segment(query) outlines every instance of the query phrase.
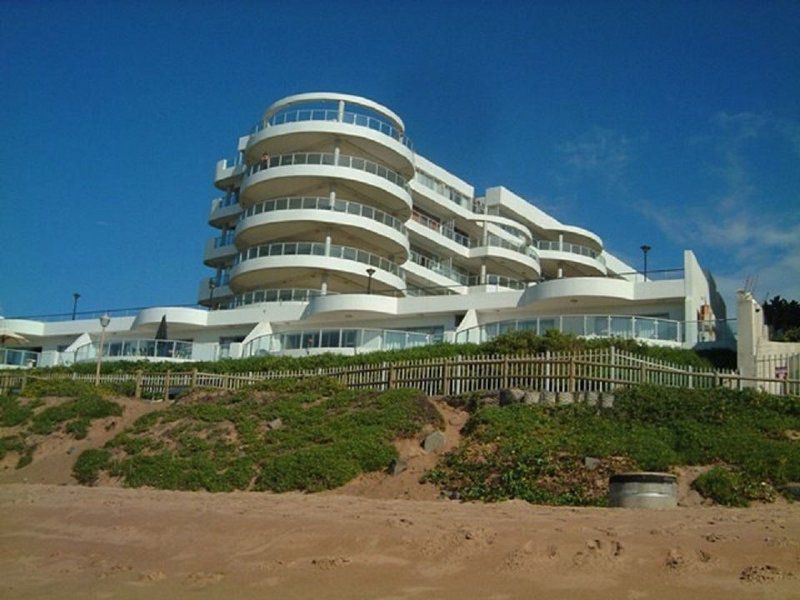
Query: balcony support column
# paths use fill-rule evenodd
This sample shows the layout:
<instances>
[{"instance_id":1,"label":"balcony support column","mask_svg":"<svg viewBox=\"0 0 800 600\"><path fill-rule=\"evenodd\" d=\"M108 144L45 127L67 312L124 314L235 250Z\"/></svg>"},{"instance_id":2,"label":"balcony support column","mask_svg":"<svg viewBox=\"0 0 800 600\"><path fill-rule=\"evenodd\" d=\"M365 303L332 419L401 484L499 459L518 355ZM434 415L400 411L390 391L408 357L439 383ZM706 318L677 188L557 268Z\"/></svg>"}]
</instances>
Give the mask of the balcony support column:
<instances>
[{"instance_id":1,"label":"balcony support column","mask_svg":"<svg viewBox=\"0 0 800 600\"><path fill-rule=\"evenodd\" d=\"M564 265L563 261L558 263L557 278L559 278L559 279L564 277L563 271Z\"/></svg>"},{"instance_id":2,"label":"balcony support column","mask_svg":"<svg viewBox=\"0 0 800 600\"><path fill-rule=\"evenodd\" d=\"M336 199L336 184L332 181L330 185L329 200L329 208L332 210L334 207Z\"/></svg>"},{"instance_id":3,"label":"balcony support column","mask_svg":"<svg viewBox=\"0 0 800 600\"><path fill-rule=\"evenodd\" d=\"M327 231L325 235L325 244L324 248L325 256L330 256L331 246L331 235L330 231Z\"/></svg>"},{"instance_id":4,"label":"balcony support column","mask_svg":"<svg viewBox=\"0 0 800 600\"><path fill-rule=\"evenodd\" d=\"M563 234L560 233L558 239L558 247L559 251L563 251Z\"/></svg>"},{"instance_id":5,"label":"balcony support column","mask_svg":"<svg viewBox=\"0 0 800 600\"><path fill-rule=\"evenodd\" d=\"M338 166L339 165L340 151L340 141L338 138L335 140L334 155L334 164Z\"/></svg>"},{"instance_id":6,"label":"balcony support column","mask_svg":"<svg viewBox=\"0 0 800 600\"><path fill-rule=\"evenodd\" d=\"M339 100L338 105L337 118L339 122L343 122L344 118L345 108L345 101L343 100Z\"/></svg>"},{"instance_id":7,"label":"balcony support column","mask_svg":"<svg viewBox=\"0 0 800 600\"><path fill-rule=\"evenodd\" d=\"M321 287L320 291L322 296L326 296L328 292L328 273L323 271L321 283Z\"/></svg>"},{"instance_id":8,"label":"balcony support column","mask_svg":"<svg viewBox=\"0 0 800 600\"><path fill-rule=\"evenodd\" d=\"M480 277L479 282L482 286L486 284L486 280L487 270L485 261L482 261L480 271Z\"/></svg>"}]
</instances>

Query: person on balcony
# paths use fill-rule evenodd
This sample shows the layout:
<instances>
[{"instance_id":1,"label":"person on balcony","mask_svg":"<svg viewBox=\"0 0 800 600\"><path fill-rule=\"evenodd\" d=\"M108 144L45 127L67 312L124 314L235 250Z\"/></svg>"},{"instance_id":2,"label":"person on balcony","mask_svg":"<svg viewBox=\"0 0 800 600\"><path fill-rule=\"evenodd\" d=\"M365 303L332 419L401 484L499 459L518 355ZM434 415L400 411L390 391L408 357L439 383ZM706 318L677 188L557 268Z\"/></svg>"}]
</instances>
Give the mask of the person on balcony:
<instances>
[{"instance_id":1,"label":"person on balcony","mask_svg":"<svg viewBox=\"0 0 800 600\"><path fill-rule=\"evenodd\" d=\"M265 152L264 154L263 152L260 162L260 171L269 167L270 159L270 158L269 154Z\"/></svg>"}]
</instances>

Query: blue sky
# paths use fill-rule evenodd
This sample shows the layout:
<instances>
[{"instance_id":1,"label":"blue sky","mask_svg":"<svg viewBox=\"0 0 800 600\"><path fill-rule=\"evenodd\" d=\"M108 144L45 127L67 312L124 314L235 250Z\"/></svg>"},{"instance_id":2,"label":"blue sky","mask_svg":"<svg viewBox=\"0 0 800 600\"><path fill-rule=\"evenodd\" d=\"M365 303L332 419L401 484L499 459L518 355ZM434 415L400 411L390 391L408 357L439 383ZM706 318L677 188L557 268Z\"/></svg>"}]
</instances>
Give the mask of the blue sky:
<instances>
[{"instance_id":1,"label":"blue sky","mask_svg":"<svg viewBox=\"0 0 800 600\"><path fill-rule=\"evenodd\" d=\"M74 291L81 293L80 310L195 302L199 279L211 272L201 264L204 241L215 233L207 224L215 161L233 155L237 136L247 133L266 107L280 97L304 91L340 91L370 97L400 113L417 150L481 190L502 184L568 223L589 227L603 238L608 249L640 266L640 244L651 244L650 268L681 267L681 249L692 248L728 294L756 277L756 295L800 296L800 4L772 2L397 2L43 2L0 2L0 218L4 239L0 268L0 313L6 316L69 312Z\"/></svg>"}]
</instances>

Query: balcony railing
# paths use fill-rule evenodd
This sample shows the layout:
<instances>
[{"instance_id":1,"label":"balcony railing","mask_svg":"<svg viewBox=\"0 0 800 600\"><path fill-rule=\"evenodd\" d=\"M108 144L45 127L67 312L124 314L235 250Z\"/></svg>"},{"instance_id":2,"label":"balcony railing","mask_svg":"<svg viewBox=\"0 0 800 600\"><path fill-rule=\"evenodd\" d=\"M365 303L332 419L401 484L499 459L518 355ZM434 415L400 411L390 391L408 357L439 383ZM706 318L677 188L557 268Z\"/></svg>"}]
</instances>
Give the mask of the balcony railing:
<instances>
[{"instance_id":1,"label":"balcony railing","mask_svg":"<svg viewBox=\"0 0 800 600\"><path fill-rule=\"evenodd\" d=\"M409 348L427 345L433 342L433 336L429 334L399 330L348 328L340 329L308 329L270 334L256 338L246 345L244 351L246 356L253 356L280 353L285 351L350 348L357 352L363 352Z\"/></svg>"},{"instance_id":2,"label":"balcony railing","mask_svg":"<svg viewBox=\"0 0 800 600\"><path fill-rule=\"evenodd\" d=\"M466 286L470 285L471 275L459 271L433 258L424 255L415 250L411 250L410 255L410 261L420 265L434 272Z\"/></svg>"},{"instance_id":3,"label":"balcony railing","mask_svg":"<svg viewBox=\"0 0 800 600\"><path fill-rule=\"evenodd\" d=\"M539 258L538 254L534 248L525 244L513 243L493 234L488 234L486 244L488 246L498 247L511 250L531 257L537 259Z\"/></svg>"},{"instance_id":4,"label":"balcony railing","mask_svg":"<svg viewBox=\"0 0 800 600\"><path fill-rule=\"evenodd\" d=\"M237 294L232 300L220 307L230 309L253 304L275 302L308 302L311 298L323 295L320 289L308 289L292 288L290 289L262 289L249 291L241 294ZM328 292L328 295L333 295L337 292Z\"/></svg>"},{"instance_id":5,"label":"balcony railing","mask_svg":"<svg viewBox=\"0 0 800 600\"><path fill-rule=\"evenodd\" d=\"M412 220L446 237L467 248L473 247L474 243L470 238L462 234L455 232L454 229L446 227L442 223L423 214L417 211L412 211Z\"/></svg>"},{"instance_id":6,"label":"balcony railing","mask_svg":"<svg viewBox=\"0 0 800 600\"><path fill-rule=\"evenodd\" d=\"M592 258L604 263L604 259L602 254L591 248L582 245L566 242L542 240L537 240L536 243L537 247L541 250L547 250L568 252Z\"/></svg>"},{"instance_id":7,"label":"balcony railing","mask_svg":"<svg viewBox=\"0 0 800 600\"><path fill-rule=\"evenodd\" d=\"M192 356L192 342L173 340L140 339L108 341L103 346L103 357L111 359L120 358L166 358L186 360L190 360ZM97 344L87 344L77 349L75 353L75 362L94 360L97 356Z\"/></svg>"},{"instance_id":8,"label":"balcony railing","mask_svg":"<svg viewBox=\"0 0 800 600\"><path fill-rule=\"evenodd\" d=\"M253 128L253 134L267 127L281 125L287 123L315 121L338 122L359 126L383 133L413 150L411 140L395 127L383 120L366 114L345 110L340 121L338 109L296 109L278 112L265 122L260 120Z\"/></svg>"},{"instance_id":9,"label":"balcony railing","mask_svg":"<svg viewBox=\"0 0 800 600\"><path fill-rule=\"evenodd\" d=\"M493 339L499 335L514 331L531 331L540 336L550 330L554 330L579 336L617 337L634 339L667 341L678 343L682 342L682 323L678 321L647 317L608 315L560 315L538 317L522 320L509 320L481 325L456 333L456 343L476 342L481 343Z\"/></svg>"},{"instance_id":10,"label":"balcony railing","mask_svg":"<svg viewBox=\"0 0 800 600\"><path fill-rule=\"evenodd\" d=\"M40 357L39 353L31 351L6 348L0 348L0 366L5 367L34 367L38 364Z\"/></svg>"},{"instance_id":11,"label":"balcony railing","mask_svg":"<svg viewBox=\"0 0 800 600\"><path fill-rule=\"evenodd\" d=\"M330 245L329 252L326 252L325 244L316 242L289 242L285 243L274 243L251 247L239 253L235 259L234 264L238 264L245 261L253 259L274 256L304 255L325 256L354 261L372 266L402 278L403 274L399 266L395 263L385 258L360 249L344 246Z\"/></svg>"},{"instance_id":12,"label":"balcony railing","mask_svg":"<svg viewBox=\"0 0 800 600\"><path fill-rule=\"evenodd\" d=\"M249 207L242 215L241 220L265 212L284 210L323 210L350 214L371 219L384 224L404 234L406 233L406 228L402 221L381 210L359 203L340 199L336 199L332 205L329 197L290 197L267 200Z\"/></svg>"},{"instance_id":13,"label":"balcony railing","mask_svg":"<svg viewBox=\"0 0 800 600\"><path fill-rule=\"evenodd\" d=\"M424 171L417 169L416 172L415 181L444 198L462 207L469 204L471 199L450 186L446 184Z\"/></svg>"},{"instance_id":14,"label":"balcony railing","mask_svg":"<svg viewBox=\"0 0 800 600\"><path fill-rule=\"evenodd\" d=\"M234 232L231 230L226 233L220 236L214 238L214 249L232 245L234 242Z\"/></svg>"},{"instance_id":15,"label":"balcony railing","mask_svg":"<svg viewBox=\"0 0 800 600\"><path fill-rule=\"evenodd\" d=\"M337 160L335 153L295 153L270 157L252 165L247 170L248 176L265 169L287 166L304 165L316 165L345 167L367 172L383 178L400 187L407 190L407 181L402 175L375 162L359 157L339 155Z\"/></svg>"}]
</instances>

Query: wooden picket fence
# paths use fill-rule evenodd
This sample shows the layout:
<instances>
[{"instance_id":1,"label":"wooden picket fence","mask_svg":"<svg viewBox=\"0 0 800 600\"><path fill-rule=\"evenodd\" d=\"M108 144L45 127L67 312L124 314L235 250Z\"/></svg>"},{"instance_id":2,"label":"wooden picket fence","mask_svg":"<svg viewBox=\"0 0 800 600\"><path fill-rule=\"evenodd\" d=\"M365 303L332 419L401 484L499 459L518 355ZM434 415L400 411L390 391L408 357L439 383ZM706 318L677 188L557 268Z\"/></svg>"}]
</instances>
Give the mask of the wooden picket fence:
<instances>
[{"instance_id":1,"label":"wooden picket fence","mask_svg":"<svg viewBox=\"0 0 800 600\"><path fill-rule=\"evenodd\" d=\"M800 379L743 378L735 371L692 369L610 348L574 353L546 352L542 354L521 356L487 355L416 360L376 364L289 371L261 371L235 374L205 373L197 371L154 373L121 373L100 375L101 384L133 384L136 397L166 399L185 389L208 388L235 390L266 380L327 376L337 379L350 388L370 388L380 390L411 387L419 389L429 395L453 395L479 391L491 391L506 388L520 388L554 392L610 392L619 387L643 384L652 384L684 388L709 388L721 386L731 388L758 387L781 395L800 395ZM71 373L30 375L17 371L0 374L0 392L22 389L31 377L51 379L62 378L94 382L96 376Z\"/></svg>"}]
</instances>

